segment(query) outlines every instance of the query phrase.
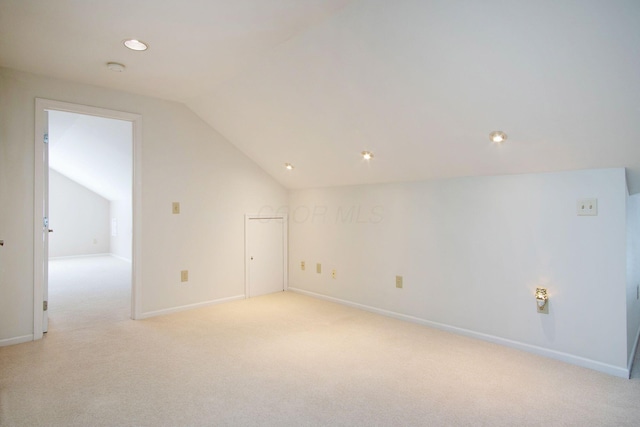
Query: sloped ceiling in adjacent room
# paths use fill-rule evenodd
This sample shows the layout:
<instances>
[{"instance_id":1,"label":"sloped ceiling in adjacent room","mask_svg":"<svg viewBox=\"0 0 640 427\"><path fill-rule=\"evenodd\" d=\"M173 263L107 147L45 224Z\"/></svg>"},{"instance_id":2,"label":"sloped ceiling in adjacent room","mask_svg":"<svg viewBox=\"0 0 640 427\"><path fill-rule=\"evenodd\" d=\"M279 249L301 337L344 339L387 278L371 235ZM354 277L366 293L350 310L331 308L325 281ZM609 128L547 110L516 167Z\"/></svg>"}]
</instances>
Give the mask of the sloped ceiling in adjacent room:
<instances>
[{"instance_id":1,"label":"sloped ceiling in adjacent room","mask_svg":"<svg viewBox=\"0 0 640 427\"><path fill-rule=\"evenodd\" d=\"M132 122L51 110L48 117L49 129L49 166L72 180L111 201L131 200L132 193Z\"/></svg>"},{"instance_id":2,"label":"sloped ceiling in adjacent room","mask_svg":"<svg viewBox=\"0 0 640 427\"><path fill-rule=\"evenodd\" d=\"M594 0L496 0L476 1L454 0L226 0L72 2L68 1L0 0L0 65L184 102L220 133L288 188L300 188L469 176L614 167L627 167L630 191L640 192L640 4L635 0L598 1ZM147 52L128 52L121 43L126 37L137 37L151 44ZM508 142L496 146L487 136L493 129L507 132ZM109 61L121 62L127 67L124 73L107 72L105 64ZM374 159L365 163L358 154L365 149L374 152ZM287 172L283 163L291 162L296 168Z\"/></svg>"}]
</instances>

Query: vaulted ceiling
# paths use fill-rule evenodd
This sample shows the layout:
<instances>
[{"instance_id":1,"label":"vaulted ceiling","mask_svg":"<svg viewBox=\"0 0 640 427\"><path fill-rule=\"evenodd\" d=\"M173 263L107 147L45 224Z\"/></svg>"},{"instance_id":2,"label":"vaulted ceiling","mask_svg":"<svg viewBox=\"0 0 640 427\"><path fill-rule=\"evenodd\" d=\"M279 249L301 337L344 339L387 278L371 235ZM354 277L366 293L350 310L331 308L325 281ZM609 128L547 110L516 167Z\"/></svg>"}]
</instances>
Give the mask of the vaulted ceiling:
<instances>
[{"instance_id":1,"label":"vaulted ceiling","mask_svg":"<svg viewBox=\"0 0 640 427\"><path fill-rule=\"evenodd\" d=\"M132 196L132 122L58 111L50 111L48 115L49 155L49 167L64 175L110 201L130 200Z\"/></svg>"},{"instance_id":2,"label":"vaulted ceiling","mask_svg":"<svg viewBox=\"0 0 640 427\"><path fill-rule=\"evenodd\" d=\"M633 0L233 0L132 1L0 0L0 65L11 68L183 102L287 188L299 188L593 168L627 167L630 192L640 192L640 2ZM129 37L143 40L151 45L147 52L132 52L123 47L122 41ZM495 129L508 133L506 144L490 143L488 134ZM110 60L126 65L123 73L113 73L105 67ZM366 163L359 155L364 149L374 152L374 159ZM286 161L296 166L292 172L283 168Z\"/></svg>"}]
</instances>

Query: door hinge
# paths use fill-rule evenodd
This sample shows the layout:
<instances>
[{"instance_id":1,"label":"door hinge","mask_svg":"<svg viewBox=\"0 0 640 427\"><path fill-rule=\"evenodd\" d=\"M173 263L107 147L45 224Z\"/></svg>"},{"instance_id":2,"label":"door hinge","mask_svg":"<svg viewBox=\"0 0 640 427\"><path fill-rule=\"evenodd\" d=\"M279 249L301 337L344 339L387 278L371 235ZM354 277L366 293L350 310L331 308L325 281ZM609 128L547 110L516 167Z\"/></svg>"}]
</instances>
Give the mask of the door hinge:
<instances>
[{"instance_id":1,"label":"door hinge","mask_svg":"<svg viewBox=\"0 0 640 427\"><path fill-rule=\"evenodd\" d=\"M48 309L48 301L43 301L43 311L47 311Z\"/></svg>"},{"instance_id":2,"label":"door hinge","mask_svg":"<svg viewBox=\"0 0 640 427\"><path fill-rule=\"evenodd\" d=\"M43 139L44 144L48 144L49 142L49 137L48 133L45 133Z\"/></svg>"}]
</instances>

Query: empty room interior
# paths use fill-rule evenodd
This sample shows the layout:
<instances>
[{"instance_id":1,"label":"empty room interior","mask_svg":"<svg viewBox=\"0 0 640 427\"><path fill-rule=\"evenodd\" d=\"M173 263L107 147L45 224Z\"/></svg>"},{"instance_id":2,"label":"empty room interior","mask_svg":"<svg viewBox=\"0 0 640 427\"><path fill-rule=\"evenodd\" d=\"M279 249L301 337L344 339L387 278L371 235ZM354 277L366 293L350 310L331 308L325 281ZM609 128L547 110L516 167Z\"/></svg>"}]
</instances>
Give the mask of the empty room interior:
<instances>
[{"instance_id":1,"label":"empty room interior","mask_svg":"<svg viewBox=\"0 0 640 427\"><path fill-rule=\"evenodd\" d=\"M640 328L640 4L637 0L587 1L340 0L124 1L0 0L0 426L424 425L553 425L634 426L640 424L640 364L635 364Z\"/></svg>"}]
</instances>

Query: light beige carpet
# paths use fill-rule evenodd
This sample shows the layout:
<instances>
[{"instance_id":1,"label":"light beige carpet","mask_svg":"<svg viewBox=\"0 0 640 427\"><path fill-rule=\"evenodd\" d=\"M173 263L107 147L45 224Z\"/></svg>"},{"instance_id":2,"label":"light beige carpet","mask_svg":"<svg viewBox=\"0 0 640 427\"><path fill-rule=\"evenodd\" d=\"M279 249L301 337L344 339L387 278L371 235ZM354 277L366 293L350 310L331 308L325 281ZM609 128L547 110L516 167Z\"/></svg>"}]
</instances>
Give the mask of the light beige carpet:
<instances>
[{"instance_id":1,"label":"light beige carpet","mask_svg":"<svg viewBox=\"0 0 640 427\"><path fill-rule=\"evenodd\" d=\"M92 256L85 257L49 260L49 314L50 330L54 332L89 327L97 324L110 323L129 319L131 314L131 263L111 256Z\"/></svg>"},{"instance_id":2,"label":"light beige carpet","mask_svg":"<svg viewBox=\"0 0 640 427\"><path fill-rule=\"evenodd\" d=\"M640 426L640 378L622 379L496 345L435 330L297 294L285 292L139 321L121 320L50 332L42 341L0 348L0 426L521 426Z\"/></svg>"}]
</instances>

